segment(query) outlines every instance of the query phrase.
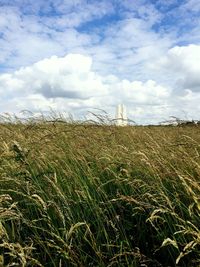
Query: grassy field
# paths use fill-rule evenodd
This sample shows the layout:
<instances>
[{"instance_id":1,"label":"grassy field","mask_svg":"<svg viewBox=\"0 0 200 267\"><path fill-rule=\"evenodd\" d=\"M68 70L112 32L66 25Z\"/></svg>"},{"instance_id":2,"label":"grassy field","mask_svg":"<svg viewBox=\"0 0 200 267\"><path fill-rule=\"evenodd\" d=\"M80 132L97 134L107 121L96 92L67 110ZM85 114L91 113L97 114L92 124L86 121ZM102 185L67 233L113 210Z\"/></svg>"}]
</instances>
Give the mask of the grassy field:
<instances>
[{"instance_id":1,"label":"grassy field","mask_svg":"<svg viewBox=\"0 0 200 267\"><path fill-rule=\"evenodd\" d=\"M18 124L6 123L0 123L0 266L103 266L108 267L129 266L138 267L181 266L200 266L200 127L191 126L183 127L145 126L121 127L79 124L55 123L43 122L37 123Z\"/></svg>"}]
</instances>

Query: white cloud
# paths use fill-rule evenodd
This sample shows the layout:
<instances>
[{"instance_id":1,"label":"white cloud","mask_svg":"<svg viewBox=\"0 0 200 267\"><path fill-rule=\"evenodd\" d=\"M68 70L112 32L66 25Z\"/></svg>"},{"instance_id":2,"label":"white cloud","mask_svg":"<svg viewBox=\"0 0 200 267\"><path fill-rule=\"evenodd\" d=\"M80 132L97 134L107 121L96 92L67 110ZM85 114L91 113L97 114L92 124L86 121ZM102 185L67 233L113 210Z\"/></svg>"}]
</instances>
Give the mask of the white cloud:
<instances>
[{"instance_id":1,"label":"white cloud","mask_svg":"<svg viewBox=\"0 0 200 267\"><path fill-rule=\"evenodd\" d=\"M159 104L163 104L163 100L167 99L169 97L169 93L170 93L168 89L163 87L164 86L159 85L154 81L153 80L149 80L146 82L136 81L132 82L125 80L124 79L121 83L122 91L122 95L124 94L126 98L130 100L132 103L131 99L134 99L135 102L139 104L154 105Z\"/></svg>"},{"instance_id":2,"label":"white cloud","mask_svg":"<svg viewBox=\"0 0 200 267\"><path fill-rule=\"evenodd\" d=\"M195 0L188 0L181 6L181 10L183 10L183 12L189 12L187 13L195 12L193 13L198 14L200 11L200 2Z\"/></svg>"},{"instance_id":3,"label":"white cloud","mask_svg":"<svg viewBox=\"0 0 200 267\"><path fill-rule=\"evenodd\" d=\"M149 1L143 1L143 0L139 2L140 1L129 0L125 0L118 3L125 9L123 13L124 14L126 18L133 18L133 13L135 18L140 18L142 22L143 21L147 22L148 26L150 27L154 25L156 23L160 22L163 16L161 12Z\"/></svg>"},{"instance_id":4,"label":"white cloud","mask_svg":"<svg viewBox=\"0 0 200 267\"><path fill-rule=\"evenodd\" d=\"M186 46L179 47L181 46L177 46L169 50L166 56L161 59L158 63L156 67L158 70L159 68L161 72L163 76L164 74L162 71L166 72L171 75L171 80L175 81L174 82L175 89L178 91L186 89L188 89L194 92L200 92L200 45L191 45L193 44Z\"/></svg>"},{"instance_id":5,"label":"white cloud","mask_svg":"<svg viewBox=\"0 0 200 267\"><path fill-rule=\"evenodd\" d=\"M12 111L18 111L24 109L43 110L47 110L47 106L62 110L68 107L70 111L77 110L86 110L88 108L103 108L108 109L115 106L118 102L122 101L128 105L163 105L170 94L169 90L159 85L154 81L150 80L144 83L140 81L121 80L117 77L113 75L102 76L92 70L92 58L77 54L70 54L63 57L54 56L38 62L28 67L22 68L11 74L4 74L0 75L0 95L4 102L12 103L16 104Z\"/></svg>"},{"instance_id":6,"label":"white cloud","mask_svg":"<svg viewBox=\"0 0 200 267\"><path fill-rule=\"evenodd\" d=\"M64 14L58 22L60 26L74 27L78 27L82 24L92 21L94 19L98 20L99 19L100 19L106 15L111 14L115 11L113 7L112 2L101 0L103 1L84 1L86 0L71 1L71 2L67 0L68 1L62 1L62 3L57 5L54 5L56 10Z\"/></svg>"},{"instance_id":7,"label":"white cloud","mask_svg":"<svg viewBox=\"0 0 200 267\"><path fill-rule=\"evenodd\" d=\"M163 36L160 34L154 32L148 22L138 18L127 18L129 19L124 19L117 22L113 23L103 31L104 38L102 38L101 42L91 46L87 51L94 59L94 68L103 75L110 73L119 76L121 79L126 78L130 80L140 80L145 81L149 79L157 79L157 75L148 68L147 63L154 62L164 55L171 46L174 38L173 34Z\"/></svg>"},{"instance_id":8,"label":"white cloud","mask_svg":"<svg viewBox=\"0 0 200 267\"><path fill-rule=\"evenodd\" d=\"M200 6L192 0L188 0L183 3L179 1L167 1L159 0L155 5L145 0L139 2L132 0L93 1L79 0L72 1L64 0L47 1L43 0L36 1L26 0L2 0L0 12L0 67L3 74L0 75L0 111L19 111L23 109L30 109L35 111L39 109L46 110L50 107L60 110L76 111L79 116L92 107L107 109L110 113L118 102L124 102L128 107L130 114L137 114L137 120L158 121L171 115L182 116L182 109L193 117L197 112L197 99L199 99L200 78L200 50L199 45L179 46L186 43L199 43L200 38L199 29L199 21L196 16ZM194 18L188 12L195 3ZM173 19L177 18L174 25L169 21L169 17ZM179 18L175 17L180 13Z\"/></svg>"},{"instance_id":9,"label":"white cloud","mask_svg":"<svg viewBox=\"0 0 200 267\"><path fill-rule=\"evenodd\" d=\"M56 56L40 61L28 67L22 68L12 74L5 74L0 76L0 80L2 92L4 92L3 88L7 88L8 92L12 90L15 94L24 94L28 95L32 93L38 93L48 98L64 97L65 98L78 98L82 99L87 98L101 94L102 95L106 93L106 87L102 85L101 77L91 71L91 65L92 63L91 58L79 55L74 55L70 54L63 58L59 58Z\"/></svg>"},{"instance_id":10,"label":"white cloud","mask_svg":"<svg viewBox=\"0 0 200 267\"><path fill-rule=\"evenodd\" d=\"M133 5L136 11L140 13L139 17L135 13L136 19L133 15L133 10L124 13L123 9L128 3L117 3L120 7L121 18L105 24L95 26L95 21L116 13L118 6L115 6L113 1L93 1L89 2L84 0L80 1L62 1L48 2L49 9L52 5L59 12L53 16L45 15L41 17L36 14L41 11L46 1L39 1L36 5L30 1L26 1L26 8L15 0L13 6L3 6L0 11L0 32L3 32L3 37L0 41L0 63L11 69L15 70L22 66L26 66L53 55L62 56L68 53L79 53L92 56L94 59L94 69L103 74L110 73L122 76L120 78L131 78L133 71L135 75L134 79L141 79L141 75L145 75L144 80L155 78L149 76L144 73L142 64L153 58L160 57L161 53L167 49L171 44L173 36L166 36L163 38L159 33L155 33L151 28L154 23L153 18L157 20L160 15L152 5L138 6ZM88 30L79 30L78 26L83 26L84 29L84 24L94 20L94 27ZM29 5L29 12L24 13L24 9L28 8ZM19 8L16 9L16 2Z\"/></svg>"},{"instance_id":11,"label":"white cloud","mask_svg":"<svg viewBox=\"0 0 200 267\"><path fill-rule=\"evenodd\" d=\"M190 89L186 89L180 94L175 93L172 87L166 85L160 84L154 80L149 80L143 81L137 80L121 79L115 75L102 75L94 71L93 66L93 62L91 57L78 54L69 54L64 57L59 57L55 56L47 58L25 68L21 68L13 73L0 75L0 95L1 99L0 112L12 111L13 112L18 112L25 109L35 112L41 111L46 112L51 108L58 111L65 112L67 111L80 117L84 116L88 110L96 108L104 109L114 117L115 105L122 102L127 106L129 113L129 118L134 120L139 123L153 123L166 120L171 116L183 117L186 113L189 118L198 118L200 94ZM189 63L189 69L198 70L199 66L195 56L190 53L187 59L187 48L179 49L176 47L170 50L165 59L162 60L162 68L171 68L172 71L183 76L187 74L187 68ZM164 72L160 74L164 75Z\"/></svg>"},{"instance_id":12,"label":"white cloud","mask_svg":"<svg viewBox=\"0 0 200 267\"><path fill-rule=\"evenodd\" d=\"M0 64L5 66L5 69L15 70L22 66L26 66L50 56L54 55L61 56L67 53L80 53L99 39L95 34L80 33L69 24L73 22L69 19L69 15L62 15L53 17L43 16L43 17L27 14L23 14L19 8L7 6L3 6L0 10ZM84 18L80 18L80 23L84 23ZM75 17L77 20L79 16L78 12Z\"/></svg>"}]
</instances>

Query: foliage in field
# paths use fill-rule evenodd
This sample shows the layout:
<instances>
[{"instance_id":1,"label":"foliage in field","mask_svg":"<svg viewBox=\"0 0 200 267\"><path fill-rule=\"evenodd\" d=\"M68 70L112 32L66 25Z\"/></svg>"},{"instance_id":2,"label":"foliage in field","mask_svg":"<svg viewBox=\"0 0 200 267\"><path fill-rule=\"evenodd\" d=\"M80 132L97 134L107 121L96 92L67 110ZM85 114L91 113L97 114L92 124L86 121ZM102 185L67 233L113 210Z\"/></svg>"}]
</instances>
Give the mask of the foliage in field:
<instances>
[{"instance_id":1,"label":"foliage in field","mask_svg":"<svg viewBox=\"0 0 200 267\"><path fill-rule=\"evenodd\" d=\"M200 127L191 126L185 127L136 127L120 127L53 122L49 123L44 121L39 123L1 123L0 130L0 266L136 266L200 266Z\"/></svg>"}]
</instances>

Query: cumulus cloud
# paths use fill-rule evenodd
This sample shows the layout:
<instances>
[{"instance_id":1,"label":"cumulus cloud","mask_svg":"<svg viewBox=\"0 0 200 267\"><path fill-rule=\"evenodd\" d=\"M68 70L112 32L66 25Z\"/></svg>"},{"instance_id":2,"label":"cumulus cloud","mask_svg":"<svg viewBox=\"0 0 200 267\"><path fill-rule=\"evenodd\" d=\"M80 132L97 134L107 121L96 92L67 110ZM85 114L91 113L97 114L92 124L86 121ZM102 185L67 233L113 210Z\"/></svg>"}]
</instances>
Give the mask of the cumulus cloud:
<instances>
[{"instance_id":1,"label":"cumulus cloud","mask_svg":"<svg viewBox=\"0 0 200 267\"><path fill-rule=\"evenodd\" d=\"M175 83L174 85L178 91L187 89L192 91L195 92L200 92L200 45L196 45L190 44L192 45L185 46L179 47L181 46L177 46L169 50L166 56L162 58L159 62L157 66L157 69L161 69L162 72L162 68L166 71L171 74Z\"/></svg>"},{"instance_id":2,"label":"cumulus cloud","mask_svg":"<svg viewBox=\"0 0 200 267\"><path fill-rule=\"evenodd\" d=\"M199 27L199 5L194 0L178 1L168 1L160 0L155 2L143 0L139 2L131 0L92 1L80 0L71 1L65 0L36 1L26 0L1 0L0 19L0 87L0 111L19 111L23 109L29 109L35 112L39 110L46 110L50 108L75 112L80 115L90 108L102 108L112 112L117 103L122 102L126 104L130 114L136 115L138 120L158 121L162 118L167 118L171 115L179 116L183 110L192 116L198 113L198 103L200 92L200 57L199 45L200 40ZM187 45L190 41L194 45Z\"/></svg>"},{"instance_id":3,"label":"cumulus cloud","mask_svg":"<svg viewBox=\"0 0 200 267\"><path fill-rule=\"evenodd\" d=\"M55 56L45 59L27 67L21 68L13 73L0 75L0 96L9 107L12 103L16 106L11 110L16 111L24 109L43 110L47 110L49 104L49 108L54 108L59 110L69 109L72 113L74 110L81 111L86 110L89 108L102 108L108 110L115 107L117 103L124 102L130 107L133 105L154 105L164 105L170 94L170 90L162 86L151 80L144 82L138 81L120 80L117 76L111 75L103 76L93 71L91 57L85 56L78 54L69 54L64 57L59 57Z\"/></svg>"},{"instance_id":4,"label":"cumulus cloud","mask_svg":"<svg viewBox=\"0 0 200 267\"><path fill-rule=\"evenodd\" d=\"M2 94L5 92L3 88L6 88L8 92L12 92L18 95L24 94L28 95L32 93L36 94L40 94L47 98L58 98L56 97L75 98L86 99L92 96L104 95L106 92L106 86L102 84L101 77L91 71L91 66L92 62L91 58L84 56L76 54L70 54L62 58L58 58L57 56L53 56L50 58L45 59L36 63L31 66L22 68L12 74L4 74L0 76L0 82Z\"/></svg>"},{"instance_id":5,"label":"cumulus cloud","mask_svg":"<svg viewBox=\"0 0 200 267\"><path fill-rule=\"evenodd\" d=\"M151 79L144 81L137 80L121 79L117 76L112 74L103 75L93 70L93 61L91 57L78 54L68 54L63 57L53 56L37 62L27 67L24 67L14 72L0 75L0 95L1 99L0 112L12 111L13 112L18 112L25 109L35 112L41 111L46 112L52 109L63 112L69 112L79 117L84 116L89 110L97 108L104 109L114 118L115 108L117 104L122 102L127 106L129 114L129 118L141 123L153 123L166 120L171 116L183 117L186 113L189 118L198 118L200 94L197 90L184 89L184 93L175 93L172 87L166 84L161 84L156 81ZM167 70L183 77L189 77L187 70L195 72L199 70L198 62L196 62L196 55L186 54L187 48L180 49L176 48L169 50L168 54L159 63L163 70L159 75L164 75L165 71ZM189 78L193 79L194 75Z\"/></svg>"}]
</instances>

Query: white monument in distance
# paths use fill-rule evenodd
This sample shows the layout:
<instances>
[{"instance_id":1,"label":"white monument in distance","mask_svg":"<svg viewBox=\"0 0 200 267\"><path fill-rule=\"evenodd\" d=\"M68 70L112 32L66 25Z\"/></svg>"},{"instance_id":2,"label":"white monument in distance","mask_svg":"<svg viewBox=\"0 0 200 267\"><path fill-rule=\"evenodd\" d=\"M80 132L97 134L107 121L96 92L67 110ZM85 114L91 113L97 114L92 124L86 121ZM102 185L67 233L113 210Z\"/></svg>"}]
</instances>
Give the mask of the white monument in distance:
<instances>
[{"instance_id":1,"label":"white monument in distance","mask_svg":"<svg viewBox=\"0 0 200 267\"><path fill-rule=\"evenodd\" d=\"M124 126L128 125L128 121L127 116L126 107L122 104L118 104L116 111L116 125L119 126Z\"/></svg>"}]
</instances>

